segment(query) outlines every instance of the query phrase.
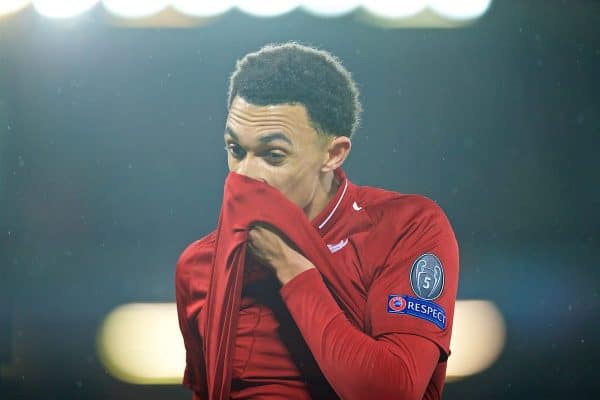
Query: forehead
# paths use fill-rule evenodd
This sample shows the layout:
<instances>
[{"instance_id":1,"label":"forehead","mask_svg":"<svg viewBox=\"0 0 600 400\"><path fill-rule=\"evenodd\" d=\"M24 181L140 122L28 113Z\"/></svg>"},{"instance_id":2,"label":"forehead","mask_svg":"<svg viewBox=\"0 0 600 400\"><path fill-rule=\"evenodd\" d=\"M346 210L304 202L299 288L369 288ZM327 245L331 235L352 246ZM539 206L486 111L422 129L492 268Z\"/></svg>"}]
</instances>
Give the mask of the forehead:
<instances>
[{"instance_id":1,"label":"forehead","mask_svg":"<svg viewBox=\"0 0 600 400\"><path fill-rule=\"evenodd\" d=\"M298 104L281 104L261 106L250 103L238 96L233 100L229 110L227 121L228 128L256 128L262 130L274 129L279 128L292 135L302 133L307 130L312 131L316 134L312 126L307 112L305 106Z\"/></svg>"}]
</instances>

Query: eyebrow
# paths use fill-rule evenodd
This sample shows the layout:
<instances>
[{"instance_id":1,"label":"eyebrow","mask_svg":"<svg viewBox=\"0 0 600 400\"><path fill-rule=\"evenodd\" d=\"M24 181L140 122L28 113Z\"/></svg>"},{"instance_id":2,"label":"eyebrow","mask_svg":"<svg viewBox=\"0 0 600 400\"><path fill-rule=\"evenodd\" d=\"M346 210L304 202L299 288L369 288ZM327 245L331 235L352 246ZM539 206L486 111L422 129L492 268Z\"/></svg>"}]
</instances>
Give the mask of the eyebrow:
<instances>
[{"instance_id":1,"label":"eyebrow","mask_svg":"<svg viewBox=\"0 0 600 400\"><path fill-rule=\"evenodd\" d=\"M267 134L260 137L259 140L262 143L268 143L272 141L278 140L282 140L286 142L291 145L293 145L292 141L285 135L282 133L277 132L275 133Z\"/></svg>"},{"instance_id":2,"label":"eyebrow","mask_svg":"<svg viewBox=\"0 0 600 400\"><path fill-rule=\"evenodd\" d=\"M264 144L277 140L282 140L288 143L293 146L292 142L285 134L278 132L267 134L260 136L259 141ZM237 134L228 126L225 127L225 133L231 136L234 140L239 142L239 138Z\"/></svg>"},{"instance_id":3,"label":"eyebrow","mask_svg":"<svg viewBox=\"0 0 600 400\"><path fill-rule=\"evenodd\" d=\"M228 126L226 126L225 130L225 134L226 134L230 135L233 139L239 142L239 139L236 133Z\"/></svg>"}]
</instances>

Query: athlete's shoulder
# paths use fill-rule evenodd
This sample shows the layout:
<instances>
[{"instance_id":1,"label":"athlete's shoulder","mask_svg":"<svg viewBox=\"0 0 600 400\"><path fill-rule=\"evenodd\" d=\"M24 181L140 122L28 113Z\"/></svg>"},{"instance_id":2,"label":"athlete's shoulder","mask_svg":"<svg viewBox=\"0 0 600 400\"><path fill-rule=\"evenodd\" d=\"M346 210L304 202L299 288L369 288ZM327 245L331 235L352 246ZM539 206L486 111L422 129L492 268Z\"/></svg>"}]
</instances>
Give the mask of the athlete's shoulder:
<instances>
[{"instance_id":1,"label":"athlete's shoulder","mask_svg":"<svg viewBox=\"0 0 600 400\"><path fill-rule=\"evenodd\" d=\"M434 248L442 246L452 252L456 252L457 246L456 238L447 216L441 207L433 200L426 196L418 194L405 194L388 190L370 187L362 187L357 193L357 202L360 203L371 220L371 227L364 239L365 246L362 255L365 265L373 267L365 269L366 276L365 281L370 282L373 277L377 276L379 268L390 265L389 261L396 257L403 259L415 252L425 253Z\"/></svg>"},{"instance_id":2,"label":"athlete's shoulder","mask_svg":"<svg viewBox=\"0 0 600 400\"><path fill-rule=\"evenodd\" d=\"M187 275L195 268L203 268L211 264L215 246L216 238L216 229L203 237L187 245L181 253L177 262L176 272L178 280Z\"/></svg>"},{"instance_id":3,"label":"athlete's shoulder","mask_svg":"<svg viewBox=\"0 0 600 400\"><path fill-rule=\"evenodd\" d=\"M189 320L198 312L207 291L210 277L210 273L216 238L216 233L212 232L207 235L187 245L181 253L177 262L175 276L175 292L180 318L185 318ZM186 340L186 335L184 332L184 340ZM191 340L188 336L187 340Z\"/></svg>"},{"instance_id":4,"label":"athlete's shoulder","mask_svg":"<svg viewBox=\"0 0 600 400\"><path fill-rule=\"evenodd\" d=\"M442 208L433 200L421 194L407 194L385 189L367 186L359 186L356 193L357 201L365 210L376 225L382 224L395 226L397 228L401 228L403 223L415 225L421 221L426 222L432 219L446 219L446 215Z\"/></svg>"}]
</instances>

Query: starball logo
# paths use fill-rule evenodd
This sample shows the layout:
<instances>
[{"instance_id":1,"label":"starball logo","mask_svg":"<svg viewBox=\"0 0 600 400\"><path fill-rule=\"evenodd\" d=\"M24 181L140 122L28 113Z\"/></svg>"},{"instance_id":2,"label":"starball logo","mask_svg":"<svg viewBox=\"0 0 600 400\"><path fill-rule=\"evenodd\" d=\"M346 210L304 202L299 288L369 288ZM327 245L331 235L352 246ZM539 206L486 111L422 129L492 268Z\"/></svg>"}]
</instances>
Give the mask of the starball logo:
<instances>
[{"instance_id":1,"label":"starball logo","mask_svg":"<svg viewBox=\"0 0 600 400\"><path fill-rule=\"evenodd\" d=\"M442 330L446 328L446 314L443 308L434 302L420 299L405 295L388 295L387 312L394 314L404 314L423 319L436 325Z\"/></svg>"}]
</instances>

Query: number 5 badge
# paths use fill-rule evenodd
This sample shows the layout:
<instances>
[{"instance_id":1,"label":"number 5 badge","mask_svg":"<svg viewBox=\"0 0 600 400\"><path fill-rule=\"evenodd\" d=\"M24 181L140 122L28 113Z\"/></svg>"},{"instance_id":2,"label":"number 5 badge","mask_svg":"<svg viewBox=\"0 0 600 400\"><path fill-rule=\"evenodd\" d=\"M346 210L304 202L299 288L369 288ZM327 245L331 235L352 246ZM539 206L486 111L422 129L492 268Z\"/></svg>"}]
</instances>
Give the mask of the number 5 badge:
<instances>
[{"instance_id":1,"label":"number 5 badge","mask_svg":"<svg viewBox=\"0 0 600 400\"><path fill-rule=\"evenodd\" d=\"M444 283L444 274L442 265L439 259L434 254L426 253L416 259L412 266L410 274L410 281L412 290L419 298L427 300L433 300L440 296L442 292Z\"/></svg>"}]
</instances>

